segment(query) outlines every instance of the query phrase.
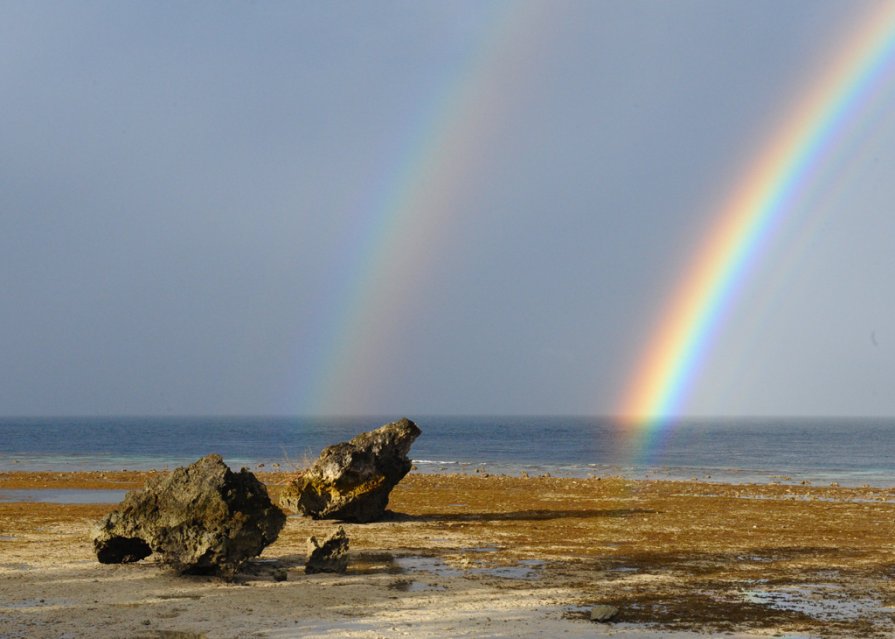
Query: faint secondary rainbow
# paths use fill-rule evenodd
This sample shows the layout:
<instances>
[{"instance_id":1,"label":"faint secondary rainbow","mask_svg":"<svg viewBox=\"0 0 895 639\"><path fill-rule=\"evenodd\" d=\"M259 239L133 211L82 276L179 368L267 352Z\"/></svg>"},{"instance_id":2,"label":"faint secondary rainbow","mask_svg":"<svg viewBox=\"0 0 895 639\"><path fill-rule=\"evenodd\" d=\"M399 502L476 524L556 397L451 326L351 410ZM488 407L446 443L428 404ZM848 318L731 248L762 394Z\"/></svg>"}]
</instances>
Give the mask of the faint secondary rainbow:
<instances>
[{"instance_id":1,"label":"faint secondary rainbow","mask_svg":"<svg viewBox=\"0 0 895 639\"><path fill-rule=\"evenodd\" d=\"M484 4L480 24L464 58L458 58L454 67L447 70L431 100L415 106L414 121L409 123L403 139L383 160L383 173L378 184L358 205L356 224L341 253L343 263L330 280L332 306L319 310L315 321L304 329L313 336L317 351L296 356L308 378L299 390L298 410L306 414L346 414L369 411L375 405L382 386L395 376L389 374L401 353L402 319L413 310L414 295L424 286L432 266L452 240L463 213L463 196L481 174L477 171L487 154L489 133L500 128L503 115L518 95L517 86L531 73L532 59L551 15L549 3L529 1Z\"/></svg>"},{"instance_id":2,"label":"faint secondary rainbow","mask_svg":"<svg viewBox=\"0 0 895 639\"><path fill-rule=\"evenodd\" d=\"M895 45L895 3L884 2L870 10L848 34L842 46L824 63L823 70L798 97L729 193L714 225L675 289L643 354L637 363L618 412L641 442L637 448L644 454L653 439L683 408L727 311L776 227L805 192L821 164L847 134L850 125L891 67Z\"/></svg>"}]
</instances>

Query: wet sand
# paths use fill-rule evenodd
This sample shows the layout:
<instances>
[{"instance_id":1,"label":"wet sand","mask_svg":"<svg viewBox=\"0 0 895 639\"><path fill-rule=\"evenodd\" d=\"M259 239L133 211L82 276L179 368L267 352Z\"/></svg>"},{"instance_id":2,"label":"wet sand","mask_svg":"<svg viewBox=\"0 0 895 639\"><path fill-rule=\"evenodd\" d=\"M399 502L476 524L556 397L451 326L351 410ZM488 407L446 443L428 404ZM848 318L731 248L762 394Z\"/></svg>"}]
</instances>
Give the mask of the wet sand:
<instances>
[{"instance_id":1,"label":"wet sand","mask_svg":"<svg viewBox=\"0 0 895 639\"><path fill-rule=\"evenodd\" d=\"M344 527L351 540L351 560L347 576L303 574L307 536L329 534L338 524L290 517L279 539L232 584L206 577L174 576L149 560L129 565L99 565L93 556L90 529L115 504L0 503L0 637L413 637L678 637L711 636L890 637L895 631L895 489L797 485L731 485L695 482L466 476L412 473L393 491L388 521ZM141 486L148 474L132 472L0 473L0 489L127 489ZM587 611L596 604L610 604L621 609L614 621L600 625L587 620ZM258 473L275 494L286 479L282 474ZM287 568L287 581L274 581L276 568Z\"/></svg>"}]
</instances>

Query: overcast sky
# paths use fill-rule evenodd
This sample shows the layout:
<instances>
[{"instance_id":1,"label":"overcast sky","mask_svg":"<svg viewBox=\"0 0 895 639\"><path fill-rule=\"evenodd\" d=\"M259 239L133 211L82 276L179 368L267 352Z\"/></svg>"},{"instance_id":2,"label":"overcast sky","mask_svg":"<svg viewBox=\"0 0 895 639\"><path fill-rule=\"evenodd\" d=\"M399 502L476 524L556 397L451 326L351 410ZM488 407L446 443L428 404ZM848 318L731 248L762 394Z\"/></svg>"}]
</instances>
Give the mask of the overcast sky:
<instances>
[{"instance_id":1,"label":"overcast sky","mask_svg":"<svg viewBox=\"0 0 895 639\"><path fill-rule=\"evenodd\" d=\"M640 2L636 1L520 2L15 2L0 2L0 414L612 414L685 266L753 154L826 59L842 47L854 16L869 5L853 1ZM751 269L696 376L685 412L712 415L894 415L895 395L895 74L890 69L798 208L789 212Z\"/></svg>"}]
</instances>

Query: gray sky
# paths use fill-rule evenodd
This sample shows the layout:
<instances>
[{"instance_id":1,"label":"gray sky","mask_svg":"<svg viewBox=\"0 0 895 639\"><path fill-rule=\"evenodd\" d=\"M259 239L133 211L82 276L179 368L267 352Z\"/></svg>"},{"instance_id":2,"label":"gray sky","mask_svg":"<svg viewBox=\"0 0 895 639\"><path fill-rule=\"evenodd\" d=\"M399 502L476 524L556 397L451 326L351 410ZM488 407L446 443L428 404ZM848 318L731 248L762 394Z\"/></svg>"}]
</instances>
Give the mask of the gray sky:
<instances>
[{"instance_id":1,"label":"gray sky","mask_svg":"<svg viewBox=\"0 0 895 639\"><path fill-rule=\"evenodd\" d=\"M610 413L617 408L639 356L691 256L751 157L822 63L843 46L848 21L867 5L856 2L564 2L496 4L485 2L106 2L28 2L0 3L0 149L0 414ZM700 367L684 411L695 414L895 414L895 214L895 71L889 70L823 164L821 174L763 248ZM388 201L413 188L441 211L411 209L389 218ZM438 192L426 186L451 168L451 183ZM375 240L387 218L396 222L386 241Z\"/></svg>"}]
</instances>

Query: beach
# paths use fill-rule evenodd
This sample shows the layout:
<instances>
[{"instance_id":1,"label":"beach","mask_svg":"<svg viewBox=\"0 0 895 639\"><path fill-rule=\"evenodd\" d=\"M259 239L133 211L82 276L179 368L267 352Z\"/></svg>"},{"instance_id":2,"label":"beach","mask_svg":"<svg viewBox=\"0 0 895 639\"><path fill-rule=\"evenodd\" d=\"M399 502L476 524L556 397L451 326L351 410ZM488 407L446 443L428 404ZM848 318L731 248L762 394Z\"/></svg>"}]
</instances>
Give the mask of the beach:
<instances>
[{"instance_id":1,"label":"beach","mask_svg":"<svg viewBox=\"0 0 895 639\"><path fill-rule=\"evenodd\" d=\"M615 477L569 478L411 473L393 491L386 520L369 524L343 524L351 542L348 574L304 574L307 537L331 534L340 524L291 516L279 537L230 584L209 576L176 576L148 559L132 565L100 565L93 554L91 527L116 504L0 502L0 637L157 637L161 638L304 637L671 637L715 636L888 637L895 628L895 489L786 483L726 484L703 481L632 480ZM0 472L0 491L121 490L141 487L151 472L101 471L93 472ZM609 623L591 622L589 610L600 603L619 608ZM257 473L275 496L287 480L285 473ZM287 580L274 578L285 567Z\"/></svg>"}]
</instances>

